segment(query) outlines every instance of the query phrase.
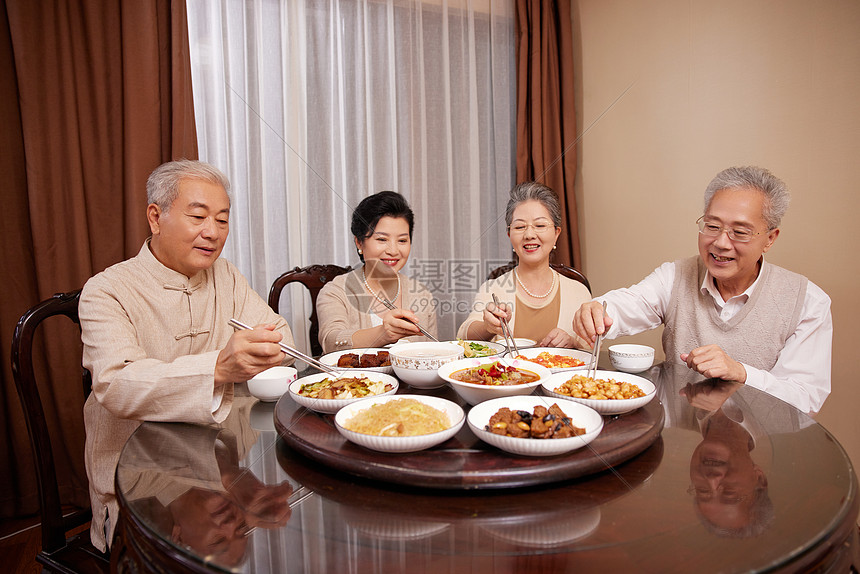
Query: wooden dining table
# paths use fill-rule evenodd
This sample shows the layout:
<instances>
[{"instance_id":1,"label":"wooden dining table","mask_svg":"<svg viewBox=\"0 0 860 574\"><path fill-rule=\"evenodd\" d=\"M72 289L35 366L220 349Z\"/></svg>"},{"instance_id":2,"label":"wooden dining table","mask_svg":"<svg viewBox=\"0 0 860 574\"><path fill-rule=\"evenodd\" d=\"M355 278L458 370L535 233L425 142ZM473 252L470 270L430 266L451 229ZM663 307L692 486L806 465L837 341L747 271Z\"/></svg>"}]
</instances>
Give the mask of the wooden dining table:
<instances>
[{"instance_id":1,"label":"wooden dining table","mask_svg":"<svg viewBox=\"0 0 860 574\"><path fill-rule=\"evenodd\" d=\"M594 443L565 455L535 458L510 455L481 442L466 425L451 439L424 452L402 455L370 451L349 443L338 434L331 416L310 411L284 396L276 403L260 403L237 384L231 414L221 425L201 426L178 423L143 423L123 448L115 479L121 511L111 557L115 572L453 573L478 572L850 572L858 566L858 481L845 451L825 428L791 406L757 389L702 378L682 365L661 364L641 374L656 384L656 398L635 412L604 417L604 429ZM436 394L465 404L448 388L418 391L402 384L399 392Z\"/></svg>"}]
</instances>

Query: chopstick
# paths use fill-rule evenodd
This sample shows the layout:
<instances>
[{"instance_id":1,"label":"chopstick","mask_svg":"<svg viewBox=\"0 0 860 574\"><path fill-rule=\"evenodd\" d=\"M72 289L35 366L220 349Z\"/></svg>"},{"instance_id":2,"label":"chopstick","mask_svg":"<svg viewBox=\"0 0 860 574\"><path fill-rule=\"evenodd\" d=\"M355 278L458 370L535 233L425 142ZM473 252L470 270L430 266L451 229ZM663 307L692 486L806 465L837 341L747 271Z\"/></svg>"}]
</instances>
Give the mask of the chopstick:
<instances>
[{"instance_id":1,"label":"chopstick","mask_svg":"<svg viewBox=\"0 0 860 574\"><path fill-rule=\"evenodd\" d=\"M439 342L439 340L428 332L417 322L412 322L419 330L424 336L432 340L432 341ZM390 310L395 310L397 309L395 305L385 297L378 297L383 304Z\"/></svg>"},{"instance_id":2,"label":"chopstick","mask_svg":"<svg viewBox=\"0 0 860 574\"><path fill-rule=\"evenodd\" d=\"M513 334L510 330L510 328L506 318L499 318L502 326L503 335L505 339L506 347L507 345L510 353L512 347L515 354L515 356L520 355L517 347L515 341ZM494 303L497 308L501 306L495 293L492 294ZM507 340L510 336L510 342Z\"/></svg>"},{"instance_id":3,"label":"chopstick","mask_svg":"<svg viewBox=\"0 0 860 574\"><path fill-rule=\"evenodd\" d=\"M279 341L280 348L287 354L297 359L304 361L309 365L329 374L336 376L340 376L341 372L336 370L329 366L324 364L309 356ZM233 318L231 318L228 323L235 328L241 330L251 330L253 328Z\"/></svg>"},{"instance_id":4,"label":"chopstick","mask_svg":"<svg viewBox=\"0 0 860 574\"><path fill-rule=\"evenodd\" d=\"M308 489L304 486L299 486L299 488L294 491L290 497L293 501L288 501L288 504L291 509L296 506L302 503L306 499L315 494L313 490Z\"/></svg>"},{"instance_id":5,"label":"chopstick","mask_svg":"<svg viewBox=\"0 0 860 574\"><path fill-rule=\"evenodd\" d=\"M589 368L590 377L588 378L595 379L596 377L597 365L598 363L600 347L602 339L602 335L598 334L595 343L593 350L592 364ZM602 301L603 309L605 316L606 308L606 301Z\"/></svg>"}]
</instances>

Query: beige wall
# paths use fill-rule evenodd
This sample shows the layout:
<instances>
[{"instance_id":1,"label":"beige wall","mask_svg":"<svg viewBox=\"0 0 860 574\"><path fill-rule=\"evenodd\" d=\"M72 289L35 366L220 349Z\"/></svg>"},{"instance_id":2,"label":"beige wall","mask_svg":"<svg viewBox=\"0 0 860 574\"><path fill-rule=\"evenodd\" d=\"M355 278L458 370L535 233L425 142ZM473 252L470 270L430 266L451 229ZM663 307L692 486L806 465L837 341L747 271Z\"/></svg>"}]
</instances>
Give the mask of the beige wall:
<instances>
[{"instance_id":1,"label":"beige wall","mask_svg":"<svg viewBox=\"0 0 860 574\"><path fill-rule=\"evenodd\" d=\"M726 166L748 164L765 166L787 182L793 201L768 260L806 275L832 296L834 324L833 392L817 418L845 447L855 464L860 464L860 384L857 373L860 368L860 299L855 294L860 283L860 2L854 0L828 1L696 0L574 0L574 20L578 115L580 133L578 194L586 273L596 293L636 282L662 262L696 253L696 219L702 212L702 192L711 177ZM634 338L660 348L658 332Z\"/></svg>"}]
</instances>

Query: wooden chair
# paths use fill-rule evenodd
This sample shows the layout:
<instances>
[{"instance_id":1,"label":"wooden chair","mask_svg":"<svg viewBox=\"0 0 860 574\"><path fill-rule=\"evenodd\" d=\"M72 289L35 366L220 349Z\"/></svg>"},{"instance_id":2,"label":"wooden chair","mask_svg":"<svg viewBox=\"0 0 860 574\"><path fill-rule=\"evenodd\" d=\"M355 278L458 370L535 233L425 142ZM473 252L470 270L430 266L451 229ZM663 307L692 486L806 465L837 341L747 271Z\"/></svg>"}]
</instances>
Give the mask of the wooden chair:
<instances>
[{"instance_id":1,"label":"wooden chair","mask_svg":"<svg viewBox=\"0 0 860 574\"><path fill-rule=\"evenodd\" d=\"M562 275L569 278L583 283L591 293L590 285L585 275L573 267L558 263L550 263L550 267ZM491 271L488 275L487 279L494 279L510 271L516 266L516 262L510 262Z\"/></svg>"},{"instance_id":2,"label":"wooden chair","mask_svg":"<svg viewBox=\"0 0 860 574\"><path fill-rule=\"evenodd\" d=\"M304 285L310 292L312 312L309 318L310 323L309 336L311 355L318 358L322 353L322 347L319 341L319 323L316 308L316 303L319 292L323 286L337 276L351 271L352 267L343 267L331 264L325 265L314 264L303 268L297 267L280 275L273 283L268 296L268 305L278 314L281 292L286 285L293 282L298 282Z\"/></svg>"},{"instance_id":3,"label":"wooden chair","mask_svg":"<svg viewBox=\"0 0 860 574\"><path fill-rule=\"evenodd\" d=\"M66 533L89 522L92 518L90 507L64 516L59 494L57 474L47 422L34 371L33 342L36 329L42 321L53 316L64 315L79 325L78 312L80 290L68 293L59 293L28 310L17 323L13 337L11 358L13 377L24 411L36 467L41 520L42 548L36 559L49 572L73 573L80 572L109 572L109 556L96 549L91 543L88 529L67 538ZM92 377L86 369L82 369L82 383L85 398L91 390Z\"/></svg>"}]
</instances>

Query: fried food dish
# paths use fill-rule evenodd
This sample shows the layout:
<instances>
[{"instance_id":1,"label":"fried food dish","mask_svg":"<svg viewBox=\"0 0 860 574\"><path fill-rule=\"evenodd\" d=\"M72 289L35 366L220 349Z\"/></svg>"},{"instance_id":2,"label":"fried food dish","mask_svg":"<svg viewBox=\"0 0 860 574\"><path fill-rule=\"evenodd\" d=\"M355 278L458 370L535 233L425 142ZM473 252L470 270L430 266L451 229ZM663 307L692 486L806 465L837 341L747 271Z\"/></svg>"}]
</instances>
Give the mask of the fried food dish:
<instances>
[{"instance_id":1,"label":"fried food dish","mask_svg":"<svg viewBox=\"0 0 860 574\"><path fill-rule=\"evenodd\" d=\"M581 366L585 364L583 361L574 357L548 353L550 352L544 351L533 357L527 357L519 354L516 358L533 362L541 365L547 368L568 368Z\"/></svg>"},{"instance_id":2,"label":"fried food dish","mask_svg":"<svg viewBox=\"0 0 860 574\"><path fill-rule=\"evenodd\" d=\"M447 414L440 410L414 399L396 399L380 404L375 404L358 412L344 424L344 428L364 434L379 436L411 436L435 433L449 428L451 424Z\"/></svg>"},{"instance_id":3,"label":"fried food dish","mask_svg":"<svg viewBox=\"0 0 860 574\"><path fill-rule=\"evenodd\" d=\"M523 410L513 411L506 407L499 410L491 417L484 430L504 436L541 439L554 438L567 438L585 434L585 429L573 425L571 420L560 408L556 402L547 409L544 405L534 406L533 413Z\"/></svg>"},{"instance_id":4,"label":"fried food dish","mask_svg":"<svg viewBox=\"0 0 860 574\"><path fill-rule=\"evenodd\" d=\"M302 385L297 394L303 396L321 399L352 399L381 394L390 391L394 386L378 381L372 381L366 377L343 377L339 378L326 378L321 381Z\"/></svg>"},{"instance_id":5,"label":"fried food dish","mask_svg":"<svg viewBox=\"0 0 860 574\"><path fill-rule=\"evenodd\" d=\"M620 400L644 397L645 393L636 385L628 382L620 382L613 379L604 380L577 375L553 390L557 393L573 397L597 400Z\"/></svg>"},{"instance_id":6,"label":"fried food dish","mask_svg":"<svg viewBox=\"0 0 860 574\"><path fill-rule=\"evenodd\" d=\"M503 385L516 385L528 383L536 381L540 378L536 373L527 370L505 365L497 361L492 363L459 370L454 372L450 375L454 380L467 383L496 386Z\"/></svg>"},{"instance_id":7,"label":"fried food dish","mask_svg":"<svg viewBox=\"0 0 860 574\"><path fill-rule=\"evenodd\" d=\"M480 358L492 356L497 354L494 349L487 345L476 342L461 340L463 339L458 339L457 343L464 348L464 358Z\"/></svg>"},{"instance_id":8,"label":"fried food dish","mask_svg":"<svg viewBox=\"0 0 860 574\"><path fill-rule=\"evenodd\" d=\"M343 368L373 368L377 367L390 366L389 351L380 351L377 353L365 353L361 355L353 353L348 353L341 355L338 359L337 366Z\"/></svg>"}]
</instances>

